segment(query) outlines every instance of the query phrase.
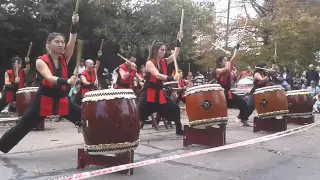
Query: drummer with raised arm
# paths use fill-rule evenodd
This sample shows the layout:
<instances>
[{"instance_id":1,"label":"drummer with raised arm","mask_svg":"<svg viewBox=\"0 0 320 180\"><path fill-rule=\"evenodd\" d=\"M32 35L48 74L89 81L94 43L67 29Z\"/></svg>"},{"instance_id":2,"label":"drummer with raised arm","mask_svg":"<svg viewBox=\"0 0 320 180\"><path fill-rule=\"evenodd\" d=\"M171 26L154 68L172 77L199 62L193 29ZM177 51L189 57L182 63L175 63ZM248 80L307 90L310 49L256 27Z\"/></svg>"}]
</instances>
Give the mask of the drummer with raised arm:
<instances>
[{"instance_id":1,"label":"drummer with raised arm","mask_svg":"<svg viewBox=\"0 0 320 180\"><path fill-rule=\"evenodd\" d=\"M234 106L240 110L240 114L238 116L239 120L240 119L244 126L251 126L248 122L248 107L246 101L237 95L231 92L231 87L233 80L232 72L232 68L236 61L236 56L238 51L240 47L240 44L237 44L233 55L230 61L229 62L226 56L221 56L217 58L216 63L216 68L214 71L215 78L217 79L218 84L220 84L224 89L225 95L227 100L227 104L228 108L230 108Z\"/></svg>"},{"instance_id":2,"label":"drummer with raised arm","mask_svg":"<svg viewBox=\"0 0 320 180\"><path fill-rule=\"evenodd\" d=\"M181 75L178 73L174 76L167 76L167 65L172 63L175 57L179 56L180 46L180 42L182 38L182 32L179 32L177 38L177 42L174 55L173 53L169 58L164 58L166 48L164 43L158 41L154 41L150 47L148 60L146 63L146 81L143 89L139 98L138 103L140 114L140 120L143 121L149 117L152 113L157 112L163 117L169 121L174 121L176 126L176 135L183 135L182 125L180 119L180 107L173 102L172 100L165 96L163 89L163 85L165 81L178 81Z\"/></svg>"},{"instance_id":3,"label":"drummer with raised arm","mask_svg":"<svg viewBox=\"0 0 320 180\"><path fill-rule=\"evenodd\" d=\"M259 63L256 67L254 72L253 75L253 87L250 92L248 100L248 109L249 107L248 114L250 116L252 114L255 109L254 97L253 93L254 93L256 89L264 87L266 87L269 79L267 69L267 64L265 63Z\"/></svg>"},{"instance_id":4,"label":"drummer with raised arm","mask_svg":"<svg viewBox=\"0 0 320 180\"><path fill-rule=\"evenodd\" d=\"M63 35L59 33L52 33L48 35L46 44L48 53L39 57L36 61L36 68L38 76L41 81L39 89L35 98L32 104L24 114L19 122L2 136L0 140L0 151L7 153L24 137L39 123L43 117L54 115L60 115L77 125L81 126L81 107L68 101L67 94L68 96L67 86L75 84L77 79L75 75L68 79L67 65L74 51L74 48L77 36L77 26L79 19L79 15L75 14L72 17L72 22L71 31L68 44L65 46L65 39Z\"/></svg>"},{"instance_id":5,"label":"drummer with raised arm","mask_svg":"<svg viewBox=\"0 0 320 180\"><path fill-rule=\"evenodd\" d=\"M6 104L12 103L16 98L16 93L19 89L24 87L25 79L25 75L29 72L30 68L30 60L27 56L25 59L26 64L26 68L25 69L21 69L22 65L22 59L19 57L14 57L12 60L12 69L6 71L4 79L5 79L5 87L4 94L1 98L0 101L0 112L8 105Z\"/></svg>"},{"instance_id":6,"label":"drummer with raised arm","mask_svg":"<svg viewBox=\"0 0 320 180\"><path fill-rule=\"evenodd\" d=\"M136 62L136 59L132 53L127 53L126 58L129 60L119 66L117 71L118 73L118 78L116 84L114 88L117 89L134 89L134 78L136 78L139 83L141 83L143 82L143 78L138 75L135 62Z\"/></svg>"}]
</instances>

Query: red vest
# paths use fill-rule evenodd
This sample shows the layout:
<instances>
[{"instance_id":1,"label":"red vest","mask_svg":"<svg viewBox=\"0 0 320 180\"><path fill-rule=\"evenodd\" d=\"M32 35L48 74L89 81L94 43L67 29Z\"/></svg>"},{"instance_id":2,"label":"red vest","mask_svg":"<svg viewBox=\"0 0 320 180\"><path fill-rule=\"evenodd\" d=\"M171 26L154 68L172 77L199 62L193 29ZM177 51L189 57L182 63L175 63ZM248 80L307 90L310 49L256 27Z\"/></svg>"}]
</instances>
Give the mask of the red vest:
<instances>
[{"instance_id":1,"label":"red vest","mask_svg":"<svg viewBox=\"0 0 320 180\"><path fill-rule=\"evenodd\" d=\"M116 86L113 88L118 89L133 89L134 87L134 85L133 80L137 71L136 69L137 68L133 69L129 77L130 78L124 79L122 79L118 69L118 78ZM129 71L126 64L122 64L118 67L121 68L125 71L125 73L129 72Z\"/></svg>"},{"instance_id":2,"label":"red vest","mask_svg":"<svg viewBox=\"0 0 320 180\"><path fill-rule=\"evenodd\" d=\"M19 81L18 85L10 84L12 85L7 85L6 88L5 95L6 99L6 103L10 103L14 101L15 99L16 94L15 94L17 90L24 87L24 81L25 77L24 70L22 69L19 70L19 74L20 82ZM9 82L14 83L16 78L13 70L7 70L7 71L9 78Z\"/></svg>"},{"instance_id":3,"label":"red vest","mask_svg":"<svg viewBox=\"0 0 320 180\"><path fill-rule=\"evenodd\" d=\"M163 86L164 81L163 80L159 80L149 72L147 72L145 86L147 94L147 102L157 103L161 104L165 104L166 102L165 93L164 95ZM167 75L167 63L166 59L164 59L160 61L160 66L162 67L159 67L154 59L149 60L152 61L157 68L161 74Z\"/></svg>"},{"instance_id":4,"label":"red vest","mask_svg":"<svg viewBox=\"0 0 320 180\"><path fill-rule=\"evenodd\" d=\"M232 72L227 72L229 73L226 73L217 78L217 82L225 89L225 94L227 99L232 99L232 94L230 88L231 90L232 78L233 80Z\"/></svg>"},{"instance_id":5,"label":"red vest","mask_svg":"<svg viewBox=\"0 0 320 180\"><path fill-rule=\"evenodd\" d=\"M140 76L140 77L144 79L145 79L145 77L146 75L142 73L138 75Z\"/></svg>"},{"instance_id":6,"label":"red vest","mask_svg":"<svg viewBox=\"0 0 320 180\"><path fill-rule=\"evenodd\" d=\"M178 85L180 88L184 88L185 87L185 83L184 79L180 79L178 83Z\"/></svg>"},{"instance_id":7,"label":"red vest","mask_svg":"<svg viewBox=\"0 0 320 180\"><path fill-rule=\"evenodd\" d=\"M96 80L95 76L95 72L94 69L91 69L90 73L86 70L85 70L80 74L83 75L84 75L87 81L87 82L92 83L94 83ZM95 88L86 86L82 83L81 84L81 96L84 97L84 94L89 91L95 90Z\"/></svg>"},{"instance_id":8,"label":"red vest","mask_svg":"<svg viewBox=\"0 0 320 180\"><path fill-rule=\"evenodd\" d=\"M46 79L40 76L39 79L41 79L41 85L43 90L42 90L45 95L41 95L40 102L40 116L61 115L61 116L68 115L69 111L69 104L67 96L62 95L64 96L59 97L59 96L55 97L58 93L60 94L64 94L64 91L68 90L66 85L62 85L59 89L55 89L57 85L50 82ZM53 60L48 57L48 55L44 55L39 57L39 59L42 59L47 65L50 70L52 75L63 78L68 78L66 59L62 56L59 57L61 73L57 74ZM48 94L45 92L47 90Z\"/></svg>"}]
</instances>

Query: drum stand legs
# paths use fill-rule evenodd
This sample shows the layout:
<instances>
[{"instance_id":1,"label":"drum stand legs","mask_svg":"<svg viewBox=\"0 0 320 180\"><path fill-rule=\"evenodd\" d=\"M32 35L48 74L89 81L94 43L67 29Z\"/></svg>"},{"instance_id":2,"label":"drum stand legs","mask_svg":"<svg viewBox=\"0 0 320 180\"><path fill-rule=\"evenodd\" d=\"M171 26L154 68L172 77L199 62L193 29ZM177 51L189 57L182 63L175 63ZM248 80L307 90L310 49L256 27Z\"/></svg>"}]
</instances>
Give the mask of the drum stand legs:
<instances>
[{"instance_id":1,"label":"drum stand legs","mask_svg":"<svg viewBox=\"0 0 320 180\"><path fill-rule=\"evenodd\" d=\"M183 146L186 147L190 145L195 144L207 146L212 147L222 146L226 144L226 123L224 123L219 125L219 127L207 127L204 129L198 129L190 127L187 125L184 126L184 135Z\"/></svg>"},{"instance_id":2,"label":"drum stand legs","mask_svg":"<svg viewBox=\"0 0 320 180\"><path fill-rule=\"evenodd\" d=\"M152 127L156 129L158 132L159 128L159 125L158 127L159 122L163 121L165 128L168 129L168 123L171 129L172 127L173 129L173 126L171 122L166 120L166 119L162 117L157 113L156 117L154 118L153 114L151 115L152 121Z\"/></svg>"},{"instance_id":3,"label":"drum stand legs","mask_svg":"<svg viewBox=\"0 0 320 180\"><path fill-rule=\"evenodd\" d=\"M89 166L90 165L100 166L109 167L133 163L134 159L134 151L132 150L128 152L121 153L117 153L114 157L110 156L100 155L91 155L82 148L78 148L78 154L77 169L82 169ZM133 170L131 167L131 169L120 171L120 173L128 175L132 175L133 174Z\"/></svg>"},{"instance_id":4,"label":"drum stand legs","mask_svg":"<svg viewBox=\"0 0 320 180\"><path fill-rule=\"evenodd\" d=\"M271 117L261 118L257 116L254 117L254 121L253 132L256 133L262 131L275 132L279 132L287 130L287 122L288 116L286 115L284 116L282 116L281 119L277 119L276 117Z\"/></svg>"},{"instance_id":5,"label":"drum stand legs","mask_svg":"<svg viewBox=\"0 0 320 180\"><path fill-rule=\"evenodd\" d=\"M300 125L311 124L315 122L315 115L311 115L311 116L305 118L303 117L298 117L288 116L288 123L287 121L288 125L290 123Z\"/></svg>"}]
</instances>

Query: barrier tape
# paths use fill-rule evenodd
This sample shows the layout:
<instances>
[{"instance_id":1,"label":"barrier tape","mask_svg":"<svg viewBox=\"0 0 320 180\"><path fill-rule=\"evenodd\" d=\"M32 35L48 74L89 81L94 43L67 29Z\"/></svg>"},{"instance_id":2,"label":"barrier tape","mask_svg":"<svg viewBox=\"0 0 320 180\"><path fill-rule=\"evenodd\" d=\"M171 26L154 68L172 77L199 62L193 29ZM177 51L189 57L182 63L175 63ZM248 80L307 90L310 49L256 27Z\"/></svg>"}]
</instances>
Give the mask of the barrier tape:
<instances>
[{"instance_id":1,"label":"barrier tape","mask_svg":"<svg viewBox=\"0 0 320 180\"><path fill-rule=\"evenodd\" d=\"M129 169L144 166L158 163L172 160L204 154L239 147L245 146L267 141L302 132L308 129L318 125L320 124L320 121L318 122L302 126L296 128L281 132L253 139L240 142L222 146L208 149L191 152L178 155L176 155L160 158L155 159L151 159L139 162L122 165L116 166L88 172L84 172L63 177L52 179L55 180L78 180L90 178L103 175L112 173Z\"/></svg>"}]
</instances>

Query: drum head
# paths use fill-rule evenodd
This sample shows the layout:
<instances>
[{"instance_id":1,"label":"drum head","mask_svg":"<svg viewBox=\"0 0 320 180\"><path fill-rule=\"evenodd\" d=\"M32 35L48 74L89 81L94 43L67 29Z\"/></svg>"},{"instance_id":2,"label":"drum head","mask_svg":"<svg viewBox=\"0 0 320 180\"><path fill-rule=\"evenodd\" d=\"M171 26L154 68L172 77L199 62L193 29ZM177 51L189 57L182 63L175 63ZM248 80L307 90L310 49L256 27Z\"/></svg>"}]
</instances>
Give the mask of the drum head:
<instances>
[{"instance_id":1,"label":"drum head","mask_svg":"<svg viewBox=\"0 0 320 180\"><path fill-rule=\"evenodd\" d=\"M170 82L166 82L162 85L165 86L174 85L178 85L178 82L177 81L174 81Z\"/></svg>"},{"instance_id":2,"label":"drum head","mask_svg":"<svg viewBox=\"0 0 320 180\"><path fill-rule=\"evenodd\" d=\"M27 88L22 88L18 89L18 92L17 90L16 94L20 94L33 92L37 92L39 88L40 87L25 87Z\"/></svg>"},{"instance_id":3,"label":"drum head","mask_svg":"<svg viewBox=\"0 0 320 180\"><path fill-rule=\"evenodd\" d=\"M186 92L186 96L189 95L199 92L204 91L222 91L224 90L221 86L220 84L205 84L207 85L202 85L189 88L187 88Z\"/></svg>"},{"instance_id":4,"label":"drum head","mask_svg":"<svg viewBox=\"0 0 320 180\"><path fill-rule=\"evenodd\" d=\"M311 92L307 90L301 89L303 90L295 90L287 91L286 94L287 96L294 95L302 95L311 94Z\"/></svg>"},{"instance_id":5,"label":"drum head","mask_svg":"<svg viewBox=\"0 0 320 180\"><path fill-rule=\"evenodd\" d=\"M90 91L86 93L85 94L83 99L82 102L97 101L109 100L114 99L136 99L136 97L134 91L131 89L103 89L105 90L100 90Z\"/></svg>"},{"instance_id":6,"label":"drum head","mask_svg":"<svg viewBox=\"0 0 320 180\"><path fill-rule=\"evenodd\" d=\"M258 94L268 91L285 90L284 89L281 85L274 85L276 86L272 86L264 87L256 89L254 94Z\"/></svg>"}]
</instances>

